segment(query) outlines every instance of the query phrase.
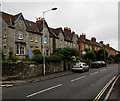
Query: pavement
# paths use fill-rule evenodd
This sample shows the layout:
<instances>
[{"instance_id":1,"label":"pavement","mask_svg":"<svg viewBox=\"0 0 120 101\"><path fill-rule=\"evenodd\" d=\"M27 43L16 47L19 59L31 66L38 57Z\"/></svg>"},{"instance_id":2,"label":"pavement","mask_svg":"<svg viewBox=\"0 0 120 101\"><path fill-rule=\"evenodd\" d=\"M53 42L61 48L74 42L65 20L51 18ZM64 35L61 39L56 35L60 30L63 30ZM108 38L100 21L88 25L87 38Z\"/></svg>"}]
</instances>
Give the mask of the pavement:
<instances>
[{"instance_id":1,"label":"pavement","mask_svg":"<svg viewBox=\"0 0 120 101\"><path fill-rule=\"evenodd\" d=\"M108 101L120 101L120 76L118 76L118 77L115 83L114 83L109 96L108 99Z\"/></svg>"}]
</instances>

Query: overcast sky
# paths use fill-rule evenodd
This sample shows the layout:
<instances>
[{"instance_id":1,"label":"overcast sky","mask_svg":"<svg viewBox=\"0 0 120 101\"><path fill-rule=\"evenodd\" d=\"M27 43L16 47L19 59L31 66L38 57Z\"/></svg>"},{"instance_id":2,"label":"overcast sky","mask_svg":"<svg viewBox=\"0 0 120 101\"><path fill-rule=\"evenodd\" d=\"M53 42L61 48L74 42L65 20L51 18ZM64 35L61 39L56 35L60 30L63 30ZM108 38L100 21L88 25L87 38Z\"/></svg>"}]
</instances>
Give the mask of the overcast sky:
<instances>
[{"instance_id":1,"label":"overcast sky","mask_svg":"<svg viewBox=\"0 0 120 101\"><path fill-rule=\"evenodd\" d=\"M29 1L28 3L28 0L8 0L10 1L6 0L7 1L2 1L2 11L12 14L17 14L21 12L22 12L25 19L27 19L35 22L36 21L35 17L42 17L42 12L50 9L54 7L55 7L59 8L55 11L52 11L45 13L45 17L47 22L49 26L55 28L60 27L65 28L63 27L68 27L77 34L79 35L83 33L85 33L87 38L90 39L95 36L98 42L102 40L105 44L109 43L112 47L118 50L118 0L74 0L50 0L39 0L39 2L36 0L30 2L30 0Z\"/></svg>"}]
</instances>

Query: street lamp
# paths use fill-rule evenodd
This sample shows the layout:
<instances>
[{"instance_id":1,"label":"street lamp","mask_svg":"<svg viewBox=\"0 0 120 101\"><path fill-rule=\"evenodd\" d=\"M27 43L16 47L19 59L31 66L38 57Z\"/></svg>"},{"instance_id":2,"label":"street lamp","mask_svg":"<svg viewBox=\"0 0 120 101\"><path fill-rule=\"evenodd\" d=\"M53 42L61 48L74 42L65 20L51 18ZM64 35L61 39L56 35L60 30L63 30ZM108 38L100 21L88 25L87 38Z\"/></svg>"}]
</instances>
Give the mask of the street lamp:
<instances>
[{"instance_id":1,"label":"street lamp","mask_svg":"<svg viewBox=\"0 0 120 101\"><path fill-rule=\"evenodd\" d=\"M44 42L44 29L45 23L44 19L45 21L44 14L47 12L53 10L57 10L57 8L53 8L49 10L43 12L43 39L42 37L43 41L42 43L43 45L43 50L42 48L43 54L43 75L45 75L45 55Z\"/></svg>"}]
</instances>

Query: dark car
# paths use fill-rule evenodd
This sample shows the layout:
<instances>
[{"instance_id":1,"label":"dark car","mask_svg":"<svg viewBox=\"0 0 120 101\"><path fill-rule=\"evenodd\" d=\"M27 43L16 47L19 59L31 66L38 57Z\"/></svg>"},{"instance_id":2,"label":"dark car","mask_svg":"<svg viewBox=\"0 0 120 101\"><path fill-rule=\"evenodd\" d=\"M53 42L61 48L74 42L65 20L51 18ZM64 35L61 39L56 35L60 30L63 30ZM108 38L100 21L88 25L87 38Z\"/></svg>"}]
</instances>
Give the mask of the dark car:
<instances>
[{"instance_id":1,"label":"dark car","mask_svg":"<svg viewBox=\"0 0 120 101\"><path fill-rule=\"evenodd\" d=\"M105 61L97 61L101 63L102 67L106 67L107 66Z\"/></svg>"},{"instance_id":2,"label":"dark car","mask_svg":"<svg viewBox=\"0 0 120 101\"><path fill-rule=\"evenodd\" d=\"M96 68L101 68L102 66L102 64L98 61L94 61L96 62L92 62L91 67Z\"/></svg>"}]
</instances>

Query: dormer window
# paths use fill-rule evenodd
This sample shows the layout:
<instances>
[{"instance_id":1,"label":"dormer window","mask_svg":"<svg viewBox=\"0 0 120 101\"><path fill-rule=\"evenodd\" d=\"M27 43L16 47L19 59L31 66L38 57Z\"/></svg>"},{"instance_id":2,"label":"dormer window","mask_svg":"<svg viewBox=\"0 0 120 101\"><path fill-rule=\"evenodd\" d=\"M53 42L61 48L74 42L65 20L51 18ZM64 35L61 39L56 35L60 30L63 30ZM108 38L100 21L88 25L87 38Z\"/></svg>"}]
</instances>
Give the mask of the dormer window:
<instances>
[{"instance_id":1,"label":"dormer window","mask_svg":"<svg viewBox=\"0 0 120 101\"><path fill-rule=\"evenodd\" d=\"M22 31L18 31L18 39L23 39L23 35Z\"/></svg>"}]
</instances>

